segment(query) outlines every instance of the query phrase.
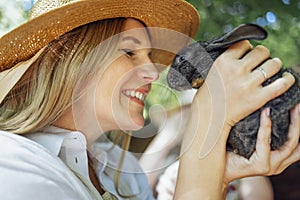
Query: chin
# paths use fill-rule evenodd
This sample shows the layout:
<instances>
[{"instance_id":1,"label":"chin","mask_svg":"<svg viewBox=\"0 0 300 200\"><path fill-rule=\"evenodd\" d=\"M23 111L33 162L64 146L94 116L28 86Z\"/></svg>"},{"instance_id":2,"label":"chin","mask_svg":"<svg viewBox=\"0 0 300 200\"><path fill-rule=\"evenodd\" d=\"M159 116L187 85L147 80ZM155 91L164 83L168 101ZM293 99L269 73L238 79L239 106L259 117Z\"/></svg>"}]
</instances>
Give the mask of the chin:
<instances>
[{"instance_id":1,"label":"chin","mask_svg":"<svg viewBox=\"0 0 300 200\"><path fill-rule=\"evenodd\" d=\"M133 119L131 120L131 124L129 125L127 129L124 130L127 130L135 131L139 130L144 127L145 120L144 119L144 118L140 119Z\"/></svg>"}]
</instances>

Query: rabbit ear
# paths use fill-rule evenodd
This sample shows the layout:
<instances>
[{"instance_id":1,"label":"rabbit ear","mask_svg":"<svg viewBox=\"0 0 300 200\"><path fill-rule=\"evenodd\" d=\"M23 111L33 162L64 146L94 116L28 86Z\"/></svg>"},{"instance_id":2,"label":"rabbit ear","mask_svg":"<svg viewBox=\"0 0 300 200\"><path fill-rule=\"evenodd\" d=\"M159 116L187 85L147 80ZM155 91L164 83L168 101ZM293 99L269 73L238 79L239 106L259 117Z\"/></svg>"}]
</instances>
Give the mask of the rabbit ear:
<instances>
[{"instance_id":1,"label":"rabbit ear","mask_svg":"<svg viewBox=\"0 0 300 200\"><path fill-rule=\"evenodd\" d=\"M211 50L222 48L226 48L231 45L242 40L248 40L252 39L257 40L262 40L266 38L267 36L267 31L261 27L257 25L253 24L242 24L231 31L227 33L216 39L212 40L206 48L208 51Z\"/></svg>"}]
</instances>

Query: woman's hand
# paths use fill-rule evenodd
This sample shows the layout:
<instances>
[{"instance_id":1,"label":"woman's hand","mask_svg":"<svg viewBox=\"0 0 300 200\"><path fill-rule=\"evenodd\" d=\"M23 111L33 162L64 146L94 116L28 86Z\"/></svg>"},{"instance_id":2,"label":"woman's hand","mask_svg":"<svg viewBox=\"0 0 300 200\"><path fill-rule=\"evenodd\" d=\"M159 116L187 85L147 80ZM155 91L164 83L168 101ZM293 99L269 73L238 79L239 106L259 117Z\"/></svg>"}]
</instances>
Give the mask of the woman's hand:
<instances>
[{"instance_id":1,"label":"woman's hand","mask_svg":"<svg viewBox=\"0 0 300 200\"><path fill-rule=\"evenodd\" d=\"M203 90L208 90L203 94L209 94L210 97L204 97L210 99L211 108L215 115L218 116L218 120L222 120L227 124L231 126L264 105L267 102L285 92L294 82L294 78L291 74L287 74L268 86L262 87L262 83L268 78L272 76L278 72L282 66L281 62L278 58L270 59L270 54L267 48L262 46L258 46L252 49L252 47L249 42L245 40L235 44L218 57L218 58L214 63L205 81L204 87L200 88L198 96L201 96ZM259 66L266 72L267 77L265 78L263 73L256 68Z\"/></svg>"},{"instance_id":2,"label":"woman's hand","mask_svg":"<svg viewBox=\"0 0 300 200\"><path fill-rule=\"evenodd\" d=\"M294 77L290 74L286 74L281 78L262 88L262 83L281 69L283 63L278 59L269 59L269 52L264 46L259 46L253 49L248 41L242 41L232 46L227 50L215 61L206 78L205 82L196 94L191 106L190 117L185 132L182 144L178 178L174 199L190 199L196 197L203 198L220 199L225 197L228 182L234 179L248 176L276 174L280 172L300 157L300 147L296 148L299 135L300 126L299 122L300 118L295 109L292 115L294 118L289 133L289 140L284 147L276 151L270 151L268 135L266 147L265 133L270 134L270 122L267 122L268 118L262 120L264 125L261 125L257 146L257 151L249 160L226 152L226 143L231 127L237 122L264 105L267 102L285 92L294 82ZM259 66L262 67L268 76L266 78L260 70L255 69ZM295 150L294 154L291 153Z\"/></svg>"},{"instance_id":3,"label":"woman's hand","mask_svg":"<svg viewBox=\"0 0 300 200\"><path fill-rule=\"evenodd\" d=\"M227 160L225 176L225 184L229 183L230 181L248 176L263 175L272 175L281 173L285 169L291 164L296 161L300 159L300 146L299 142L300 128L300 105L297 105L291 112L291 121L288 135L288 139L282 147L277 150L271 151L270 147L271 135L271 121L268 115L269 111L268 108L264 110L261 115L261 123L257 139L256 150L250 158L249 160L245 159L245 158L230 152L227 153Z\"/></svg>"}]
</instances>

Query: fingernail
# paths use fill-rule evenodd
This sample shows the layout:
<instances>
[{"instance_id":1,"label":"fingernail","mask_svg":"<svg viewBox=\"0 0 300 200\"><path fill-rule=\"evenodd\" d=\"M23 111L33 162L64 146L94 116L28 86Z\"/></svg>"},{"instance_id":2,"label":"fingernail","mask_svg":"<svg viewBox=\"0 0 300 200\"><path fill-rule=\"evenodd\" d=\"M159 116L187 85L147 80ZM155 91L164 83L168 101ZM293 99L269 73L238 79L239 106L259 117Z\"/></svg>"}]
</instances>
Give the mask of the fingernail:
<instances>
[{"instance_id":1,"label":"fingernail","mask_svg":"<svg viewBox=\"0 0 300 200\"><path fill-rule=\"evenodd\" d=\"M281 65L282 65L282 63L281 59L280 59L276 57L272 59L277 62Z\"/></svg>"},{"instance_id":2,"label":"fingernail","mask_svg":"<svg viewBox=\"0 0 300 200\"><path fill-rule=\"evenodd\" d=\"M284 77L289 75L293 75L292 74L288 72L285 72L281 75Z\"/></svg>"},{"instance_id":3,"label":"fingernail","mask_svg":"<svg viewBox=\"0 0 300 200\"><path fill-rule=\"evenodd\" d=\"M270 115L270 108L268 107L265 109L265 113L268 118Z\"/></svg>"}]
</instances>

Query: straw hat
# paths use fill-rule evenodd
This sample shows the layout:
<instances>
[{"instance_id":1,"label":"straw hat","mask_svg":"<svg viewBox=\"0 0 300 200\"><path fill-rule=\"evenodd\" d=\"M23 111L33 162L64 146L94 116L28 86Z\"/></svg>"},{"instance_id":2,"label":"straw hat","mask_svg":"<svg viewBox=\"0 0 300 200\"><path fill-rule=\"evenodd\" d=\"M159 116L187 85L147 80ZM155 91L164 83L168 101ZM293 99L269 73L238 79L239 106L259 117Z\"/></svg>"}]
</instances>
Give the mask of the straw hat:
<instances>
[{"instance_id":1,"label":"straw hat","mask_svg":"<svg viewBox=\"0 0 300 200\"><path fill-rule=\"evenodd\" d=\"M50 42L58 37L71 30L82 25L98 20L119 17L130 17L138 19L144 22L147 27L157 27L169 29L177 31L190 37L194 37L197 32L199 24L199 16L197 10L188 3L182 0L38 0L32 9L30 19L25 23L0 38L0 72L11 68L21 61L27 60ZM171 60L166 56L157 54L157 60L162 63L169 64ZM155 41L159 43L163 41Z\"/></svg>"},{"instance_id":2,"label":"straw hat","mask_svg":"<svg viewBox=\"0 0 300 200\"><path fill-rule=\"evenodd\" d=\"M191 37L194 37L197 32L199 24L199 16L197 10L188 3L183 0L38 0L32 9L30 17L28 21L0 38L0 105L6 96L31 65L39 56L47 44L62 35L80 26L97 20L120 17L129 17L138 19L144 22L150 31L152 45L154 48L152 51L152 59L154 63L163 64L163 66L170 64L176 52L185 45L191 41ZM152 31L152 27L157 27L154 31Z\"/></svg>"}]
</instances>

